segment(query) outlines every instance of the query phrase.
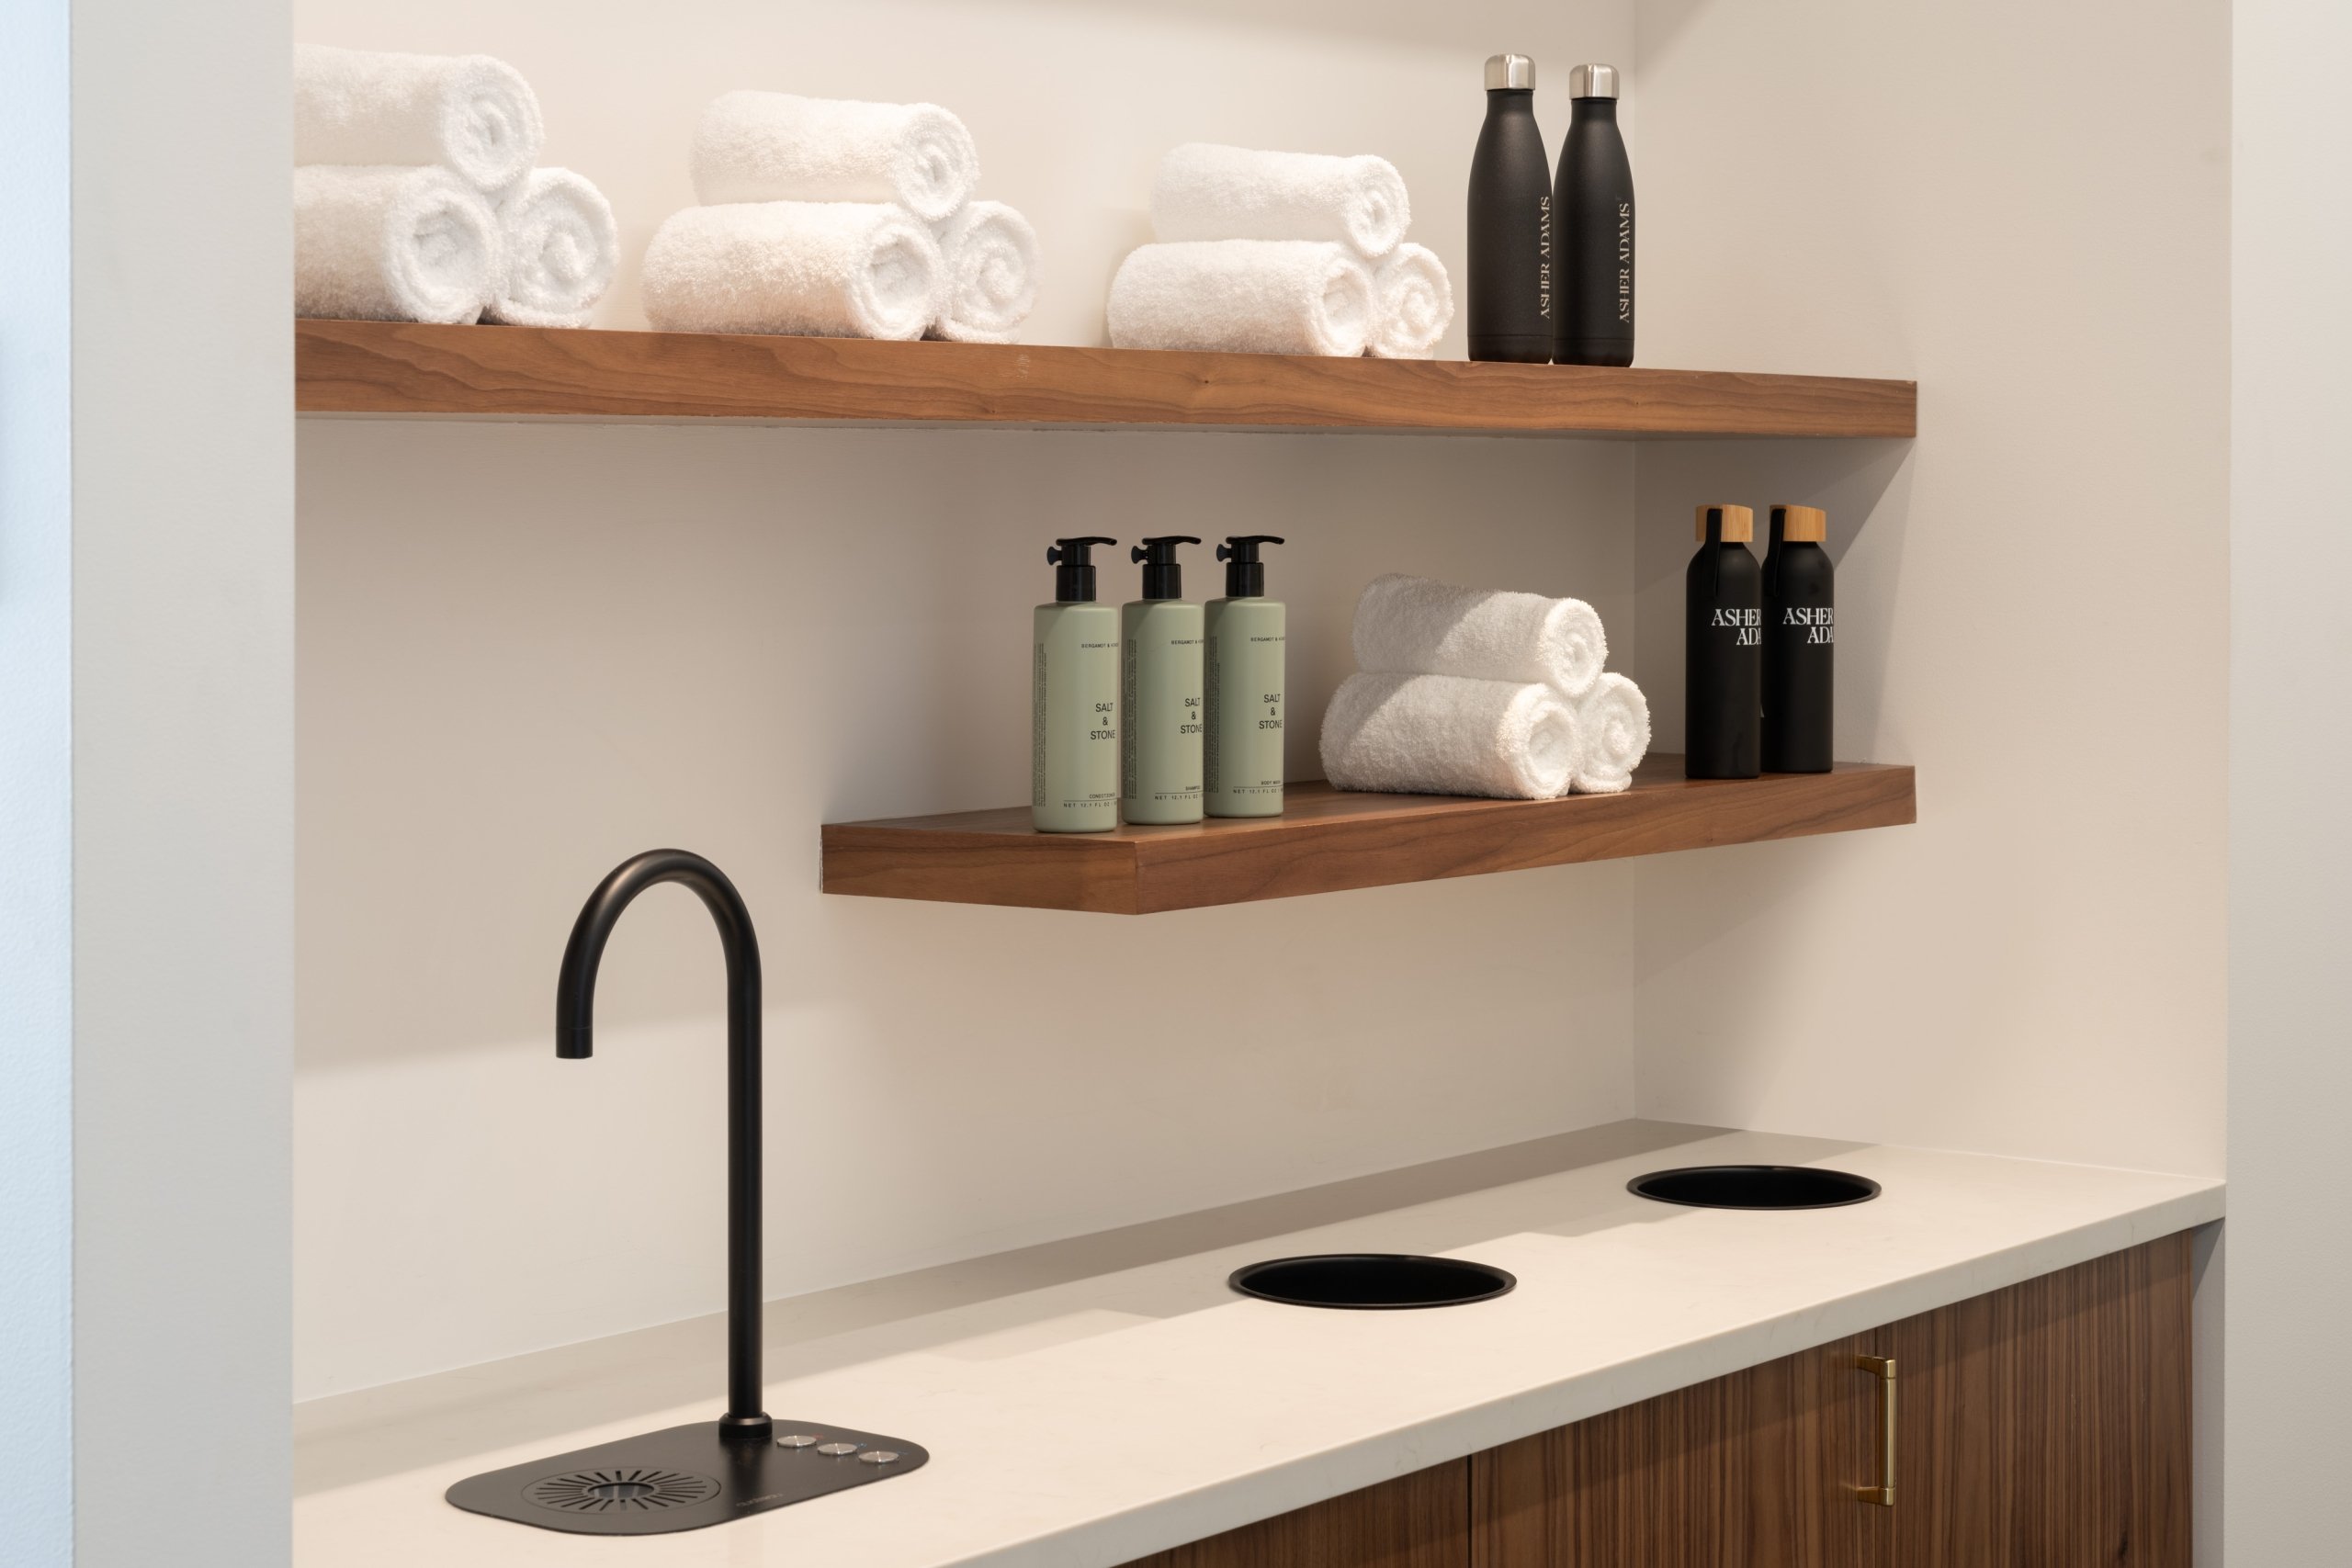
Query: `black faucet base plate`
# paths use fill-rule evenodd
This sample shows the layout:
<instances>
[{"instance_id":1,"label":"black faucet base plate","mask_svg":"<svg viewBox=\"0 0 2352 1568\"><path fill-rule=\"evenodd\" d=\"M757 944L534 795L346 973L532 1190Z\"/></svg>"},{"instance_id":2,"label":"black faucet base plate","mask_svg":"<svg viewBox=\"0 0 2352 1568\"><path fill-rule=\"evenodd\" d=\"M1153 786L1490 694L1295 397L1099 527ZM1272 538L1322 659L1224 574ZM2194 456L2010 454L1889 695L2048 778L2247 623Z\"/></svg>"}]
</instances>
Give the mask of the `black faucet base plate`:
<instances>
[{"instance_id":1,"label":"black faucet base plate","mask_svg":"<svg viewBox=\"0 0 2352 1568\"><path fill-rule=\"evenodd\" d=\"M830 1426L777 1419L770 1440L728 1442L715 1420L681 1426L476 1475L454 1483L445 1495L449 1503L467 1511L556 1531L596 1535L646 1535L701 1529L919 1470L929 1459L926 1450L905 1440ZM895 1455L879 1462L862 1457L870 1454ZM844 1444L851 1451L820 1452Z\"/></svg>"}]
</instances>

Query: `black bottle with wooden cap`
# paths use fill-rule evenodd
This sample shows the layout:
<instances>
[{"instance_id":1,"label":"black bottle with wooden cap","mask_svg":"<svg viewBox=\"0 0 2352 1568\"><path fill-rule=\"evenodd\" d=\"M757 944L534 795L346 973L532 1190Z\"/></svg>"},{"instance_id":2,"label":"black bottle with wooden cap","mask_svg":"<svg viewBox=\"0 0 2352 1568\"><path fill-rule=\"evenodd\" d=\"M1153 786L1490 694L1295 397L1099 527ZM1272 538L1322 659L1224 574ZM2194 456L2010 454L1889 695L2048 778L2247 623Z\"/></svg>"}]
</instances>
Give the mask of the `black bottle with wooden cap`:
<instances>
[{"instance_id":1,"label":"black bottle with wooden cap","mask_svg":"<svg viewBox=\"0 0 2352 1568\"><path fill-rule=\"evenodd\" d=\"M1467 331L1470 359L1544 364L1551 358L1555 333L1554 194L1548 158L1532 110L1535 62L1525 55L1504 52L1486 62L1487 115L1474 154L1468 187L1467 240Z\"/></svg>"},{"instance_id":2,"label":"black bottle with wooden cap","mask_svg":"<svg viewBox=\"0 0 2352 1568\"><path fill-rule=\"evenodd\" d=\"M1716 504L1697 507L1698 547L1686 574L1685 773L1694 779L1754 778L1759 773L1763 617L1761 571L1748 546L1753 535L1753 512L1745 506Z\"/></svg>"},{"instance_id":3,"label":"black bottle with wooden cap","mask_svg":"<svg viewBox=\"0 0 2352 1568\"><path fill-rule=\"evenodd\" d=\"M1570 72L1571 120L1559 157L1553 209L1559 239L1562 277L1555 307L1555 363L1625 367L1634 361L1635 231L1634 186L1627 152L1618 125L1619 73L1608 64L1579 64Z\"/></svg>"},{"instance_id":4,"label":"black bottle with wooden cap","mask_svg":"<svg viewBox=\"0 0 2352 1568\"><path fill-rule=\"evenodd\" d=\"M1826 550L1826 513L1817 508L1776 504L1770 509L1771 542L1763 570L1764 608L1762 767L1775 773L1826 773L1831 769L1834 684L1834 567Z\"/></svg>"}]
</instances>

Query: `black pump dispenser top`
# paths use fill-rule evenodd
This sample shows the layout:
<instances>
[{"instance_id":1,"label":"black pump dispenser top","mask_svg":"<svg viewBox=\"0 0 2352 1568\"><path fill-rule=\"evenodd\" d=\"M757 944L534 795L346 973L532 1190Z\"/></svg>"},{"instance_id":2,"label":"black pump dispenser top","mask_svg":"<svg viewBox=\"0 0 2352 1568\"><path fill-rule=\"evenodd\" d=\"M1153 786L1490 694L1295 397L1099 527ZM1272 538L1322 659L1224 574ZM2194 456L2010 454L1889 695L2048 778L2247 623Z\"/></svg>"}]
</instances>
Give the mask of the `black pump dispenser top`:
<instances>
[{"instance_id":1,"label":"black pump dispenser top","mask_svg":"<svg viewBox=\"0 0 2352 1568\"><path fill-rule=\"evenodd\" d=\"M1140 546L1131 548L1131 559L1145 564L1142 575L1142 598L1147 601L1176 600L1182 597L1181 565L1176 557L1175 547L1181 544L1200 544L1202 540L1192 536L1147 536Z\"/></svg>"},{"instance_id":2,"label":"black pump dispenser top","mask_svg":"<svg viewBox=\"0 0 2352 1568\"><path fill-rule=\"evenodd\" d=\"M1091 536L1059 539L1045 552L1047 562L1057 566L1056 596L1057 603L1093 603L1097 598L1095 568L1091 560L1091 547L1097 546L1114 546L1116 541L1108 537Z\"/></svg>"},{"instance_id":3,"label":"black pump dispenser top","mask_svg":"<svg viewBox=\"0 0 2352 1568\"><path fill-rule=\"evenodd\" d=\"M1261 545L1286 543L1282 537L1267 536L1232 536L1216 548L1216 558L1227 562L1226 596L1233 598L1253 598L1265 596L1265 572L1259 552Z\"/></svg>"}]
</instances>

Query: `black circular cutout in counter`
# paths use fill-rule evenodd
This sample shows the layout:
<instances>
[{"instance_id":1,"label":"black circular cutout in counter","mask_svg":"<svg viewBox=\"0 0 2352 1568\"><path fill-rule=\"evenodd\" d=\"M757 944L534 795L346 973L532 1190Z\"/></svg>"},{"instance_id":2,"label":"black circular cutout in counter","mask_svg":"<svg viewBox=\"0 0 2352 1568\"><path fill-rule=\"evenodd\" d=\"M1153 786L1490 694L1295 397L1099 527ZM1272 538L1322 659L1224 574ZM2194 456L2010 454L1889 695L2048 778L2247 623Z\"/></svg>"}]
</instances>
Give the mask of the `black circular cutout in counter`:
<instances>
[{"instance_id":1,"label":"black circular cutout in counter","mask_svg":"<svg viewBox=\"0 0 2352 1568\"><path fill-rule=\"evenodd\" d=\"M1237 1269L1227 1284L1238 1292L1284 1304L1352 1310L1398 1310L1456 1305L1491 1299L1511 1291L1518 1281L1509 1271L1465 1260L1407 1255L1362 1254L1304 1256L1261 1262Z\"/></svg>"},{"instance_id":2,"label":"black circular cutout in counter","mask_svg":"<svg viewBox=\"0 0 2352 1568\"><path fill-rule=\"evenodd\" d=\"M1735 1165L1677 1168L1651 1173L1628 1182L1628 1190L1638 1196L1667 1203L1708 1208L1771 1211L1818 1209L1864 1202L1880 1195L1882 1186L1873 1180L1843 1172L1807 1167Z\"/></svg>"}]
</instances>

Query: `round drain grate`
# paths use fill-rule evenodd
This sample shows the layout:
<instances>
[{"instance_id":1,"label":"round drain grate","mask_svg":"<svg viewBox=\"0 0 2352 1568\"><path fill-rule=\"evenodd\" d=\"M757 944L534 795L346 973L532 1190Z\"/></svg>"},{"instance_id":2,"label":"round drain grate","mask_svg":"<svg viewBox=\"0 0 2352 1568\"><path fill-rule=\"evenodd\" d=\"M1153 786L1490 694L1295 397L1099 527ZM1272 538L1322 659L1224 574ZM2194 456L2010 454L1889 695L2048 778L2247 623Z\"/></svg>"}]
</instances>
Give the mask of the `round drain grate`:
<instances>
[{"instance_id":1,"label":"round drain grate","mask_svg":"<svg viewBox=\"0 0 2352 1568\"><path fill-rule=\"evenodd\" d=\"M623 1466L564 1473L538 1480L526 1487L524 1495L536 1505L569 1513L581 1514L663 1510L705 1502L720 1492L719 1483L707 1476L656 1468Z\"/></svg>"}]
</instances>

